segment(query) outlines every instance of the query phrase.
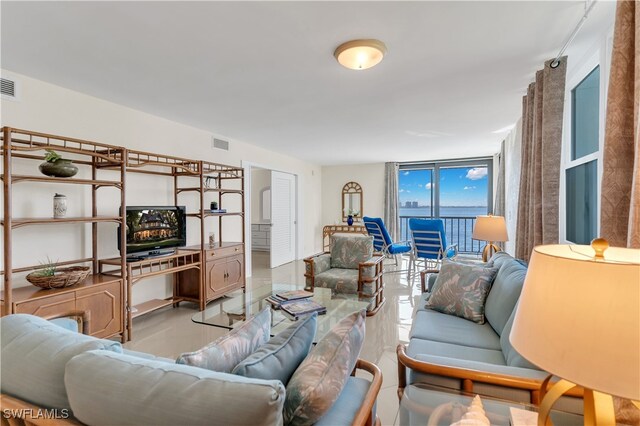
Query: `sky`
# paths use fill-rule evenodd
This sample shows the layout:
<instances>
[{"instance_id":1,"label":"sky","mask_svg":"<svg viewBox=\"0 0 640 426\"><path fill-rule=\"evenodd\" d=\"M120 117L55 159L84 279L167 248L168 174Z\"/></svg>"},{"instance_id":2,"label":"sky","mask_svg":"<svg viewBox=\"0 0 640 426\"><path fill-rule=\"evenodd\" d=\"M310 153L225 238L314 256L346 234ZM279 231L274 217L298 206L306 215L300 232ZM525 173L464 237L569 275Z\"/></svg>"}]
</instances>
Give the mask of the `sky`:
<instances>
[{"instance_id":1,"label":"sky","mask_svg":"<svg viewBox=\"0 0 640 426\"><path fill-rule=\"evenodd\" d=\"M488 180L486 167L458 167L454 168L440 168L440 206L487 206L487 188ZM429 206L431 202L431 191L435 189L435 184L432 180L432 172L428 170L399 170L399 199L402 207L406 201L418 201L419 206Z\"/></svg>"}]
</instances>

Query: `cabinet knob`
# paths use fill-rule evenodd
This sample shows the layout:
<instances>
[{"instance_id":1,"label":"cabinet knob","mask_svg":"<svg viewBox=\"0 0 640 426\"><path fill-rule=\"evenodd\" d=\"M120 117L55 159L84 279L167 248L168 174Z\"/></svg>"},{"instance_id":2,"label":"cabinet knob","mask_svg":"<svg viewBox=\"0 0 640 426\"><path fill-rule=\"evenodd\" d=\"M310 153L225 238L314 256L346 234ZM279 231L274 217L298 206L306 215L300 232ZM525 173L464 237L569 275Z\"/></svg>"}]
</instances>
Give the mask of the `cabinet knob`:
<instances>
[{"instance_id":1,"label":"cabinet knob","mask_svg":"<svg viewBox=\"0 0 640 426\"><path fill-rule=\"evenodd\" d=\"M237 247L233 250L238 251L239 251L239 247L238 249Z\"/></svg>"}]
</instances>

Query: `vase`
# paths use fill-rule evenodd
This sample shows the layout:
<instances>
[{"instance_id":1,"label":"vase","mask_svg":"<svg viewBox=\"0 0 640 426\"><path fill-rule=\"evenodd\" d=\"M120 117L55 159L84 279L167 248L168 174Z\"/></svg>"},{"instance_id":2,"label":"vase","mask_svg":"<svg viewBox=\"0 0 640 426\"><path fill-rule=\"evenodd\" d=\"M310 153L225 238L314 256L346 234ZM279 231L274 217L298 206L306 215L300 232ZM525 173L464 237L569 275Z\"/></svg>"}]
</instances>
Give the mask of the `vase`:
<instances>
[{"instance_id":1,"label":"vase","mask_svg":"<svg viewBox=\"0 0 640 426\"><path fill-rule=\"evenodd\" d=\"M53 208L54 218L65 218L67 211L67 198L65 195L56 193L53 199Z\"/></svg>"},{"instance_id":2,"label":"vase","mask_svg":"<svg viewBox=\"0 0 640 426\"><path fill-rule=\"evenodd\" d=\"M353 216L351 215L350 214L347 218L347 222L348 226L352 226L354 222Z\"/></svg>"},{"instance_id":3,"label":"vase","mask_svg":"<svg viewBox=\"0 0 640 426\"><path fill-rule=\"evenodd\" d=\"M68 159L59 159L54 162L44 162L39 165L39 169L41 173L48 176L55 177L71 177L77 174L79 168Z\"/></svg>"}]
</instances>

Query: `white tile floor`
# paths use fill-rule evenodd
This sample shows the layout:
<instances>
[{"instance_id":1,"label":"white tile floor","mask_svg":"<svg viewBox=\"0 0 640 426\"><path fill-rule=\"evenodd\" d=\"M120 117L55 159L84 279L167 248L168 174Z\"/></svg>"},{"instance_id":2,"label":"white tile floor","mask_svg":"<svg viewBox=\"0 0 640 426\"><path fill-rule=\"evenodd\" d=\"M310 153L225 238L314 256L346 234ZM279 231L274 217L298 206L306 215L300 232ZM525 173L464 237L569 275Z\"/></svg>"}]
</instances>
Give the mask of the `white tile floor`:
<instances>
[{"instance_id":1,"label":"white tile floor","mask_svg":"<svg viewBox=\"0 0 640 426\"><path fill-rule=\"evenodd\" d=\"M378 397L378 414L383 425L396 425L398 412L397 383L397 363L395 351L398 343L407 343L415 299L419 292L419 284L417 278L411 287L407 285L406 273L386 273L384 277L386 304L376 316L366 318L366 337L360 357L379 366L383 374L383 385ZM137 350L175 359L180 353L197 349L226 333L224 329L196 324L191 321L191 317L196 311L193 305L186 303L177 308L166 308L134 320L133 340L124 345L130 349ZM274 282L304 285L304 265L302 261L297 261L272 269L268 269L268 253L253 252L253 276L247 280L247 286L257 287ZM394 271L395 265L388 260L385 264L385 271Z\"/></svg>"}]
</instances>

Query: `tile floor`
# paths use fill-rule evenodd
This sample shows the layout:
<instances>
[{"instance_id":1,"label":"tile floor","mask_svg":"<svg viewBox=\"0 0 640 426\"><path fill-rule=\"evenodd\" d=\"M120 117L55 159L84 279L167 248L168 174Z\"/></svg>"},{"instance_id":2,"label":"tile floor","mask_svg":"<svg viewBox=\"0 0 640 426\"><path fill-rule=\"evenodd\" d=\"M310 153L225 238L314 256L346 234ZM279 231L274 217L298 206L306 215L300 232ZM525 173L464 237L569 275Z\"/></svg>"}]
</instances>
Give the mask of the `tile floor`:
<instances>
[{"instance_id":1,"label":"tile floor","mask_svg":"<svg viewBox=\"0 0 640 426\"><path fill-rule=\"evenodd\" d=\"M416 279L411 287L407 285L406 273L392 272L397 269L392 261L386 261L384 281L387 302L377 315L366 319L366 337L360 357L378 365L383 374L383 385L378 397L378 414L383 425L396 425L398 415L396 346L400 343L407 343L415 300L419 292L419 283ZM127 348L151 353L160 356L175 358L183 352L196 350L226 333L225 329L195 324L190 320L195 311L194 306L186 303L177 308L166 308L134 320L133 339L125 345ZM268 253L253 253L253 276L247 280L247 286L256 287L273 282L288 283L304 285L304 265L302 261L297 261L272 269L268 268Z\"/></svg>"}]
</instances>

